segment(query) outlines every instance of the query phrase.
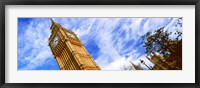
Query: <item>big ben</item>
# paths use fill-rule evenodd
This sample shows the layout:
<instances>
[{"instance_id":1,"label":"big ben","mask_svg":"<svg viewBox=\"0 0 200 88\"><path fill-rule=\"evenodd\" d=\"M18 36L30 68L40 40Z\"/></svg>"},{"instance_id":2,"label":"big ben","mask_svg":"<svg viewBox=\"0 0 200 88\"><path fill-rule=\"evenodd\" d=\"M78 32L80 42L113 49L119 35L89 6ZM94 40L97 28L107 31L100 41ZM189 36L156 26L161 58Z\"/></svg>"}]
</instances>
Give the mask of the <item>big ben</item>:
<instances>
[{"instance_id":1,"label":"big ben","mask_svg":"<svg viewBox=\"0 0 200 88\"><path fill-rule=\"evenodd\" d=\"M53 54L53 55L58 63L60 70L100 70L100 68L93 59L84 47L84 46L80 40L78 38L74 32L63 27L57 23L55 22L51 19L52 24L50 28L51 32L51 34L49 38L49 45L51 50Z\"/></svg>"}]
</instances>

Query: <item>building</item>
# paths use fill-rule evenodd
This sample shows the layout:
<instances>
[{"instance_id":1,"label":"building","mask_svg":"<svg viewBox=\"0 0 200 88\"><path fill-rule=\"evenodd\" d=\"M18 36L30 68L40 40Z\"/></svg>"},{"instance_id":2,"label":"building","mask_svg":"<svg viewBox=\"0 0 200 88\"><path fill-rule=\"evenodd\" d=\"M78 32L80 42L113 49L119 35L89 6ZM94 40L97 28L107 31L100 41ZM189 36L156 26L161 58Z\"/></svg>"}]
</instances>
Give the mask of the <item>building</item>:
<instances>
[{"instance_id":1,"label":"building","mask_svg":"<svg viewBox=\"0 0 200 88\"><path fill-rule=\"evenodd\" d=\"M74 32L65 28L64 28L60 25L56 23L51 19L52 23L51 28L50 26L51 34L49 40L49 45L52 52L55 58L58 63L60 69L63 70L100 70L100 68L93 59L84 47L84 46L80 40L78 38Z\"/></svg>"},{"instance_id":2,"label":"building","mask_svg":"<svg viewBox=\"0 0 200 88\"><path fill-rule=\"evenodd\" d=\"M167 70L172 69L171 66L172 65L165 61L167 60L161 56L154 53L151 54L146 57L146 58L151 61L154 65L155 66L151 69L154 70Z\"/></svg>"},{"instance_id":3,"label":"building","mask_svg":"<svg viewBox=\"0 0 200 88\"><path fill-rule=\"evenodd\" d=\"M144 70L142 68L137 65L136 65L130 61L130 62L132 66L135 70Z\"/></svg>"}]
</instances>

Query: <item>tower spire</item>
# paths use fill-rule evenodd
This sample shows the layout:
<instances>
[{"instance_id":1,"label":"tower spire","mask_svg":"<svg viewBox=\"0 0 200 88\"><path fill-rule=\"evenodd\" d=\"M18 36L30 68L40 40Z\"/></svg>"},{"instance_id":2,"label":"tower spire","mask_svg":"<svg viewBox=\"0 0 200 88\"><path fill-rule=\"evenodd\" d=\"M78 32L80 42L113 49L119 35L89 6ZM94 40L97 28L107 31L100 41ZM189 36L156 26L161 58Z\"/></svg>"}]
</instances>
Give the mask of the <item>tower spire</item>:
<instances>
[{"instance_id":1,"label":"tower spire","mask_svg":"<svg viewBox=\"0 0 200 88\"><path fill-rule=\"evenodd\" d=\"M52 19L51 17L50 19L52 23L55 23Z\"/></svg>"},{"instance_id":2,"label":"tower spire","mask_svg":"<svg viewBox=\"0 0 200 88\"><path fill-rule=\"evenodd\" d=\"M56 23L51 19L53 18L50 18L52 24L51 25L50 30L52 30L52 26Z\"/></svg>"},{"instance_id":3,"label":"tower spire","mask_svg":"<svg viewBox=\"0 0 200 88\"><path fill-rule=\"evenodd\" d=\"M136 70L143 70L143 69L136 65L130 61L129 61L131 64L135 69Z\"/></svg>"},{"instance_id":4,"label":"tower spire","mask_svg":"<svg viewBox=\"0 0 200 88\"><path fill-rule=\"evenodd\" d=\"M50 18L50 19L52 23L50 30L51 30L51 34L49 38L49 46L58 64L60 69L63 70L101 70L101 69L90 55L87 51L82 43L78 38L73 31L66 29L59 24L55 22Z\"/></svg>"}]
</instances>

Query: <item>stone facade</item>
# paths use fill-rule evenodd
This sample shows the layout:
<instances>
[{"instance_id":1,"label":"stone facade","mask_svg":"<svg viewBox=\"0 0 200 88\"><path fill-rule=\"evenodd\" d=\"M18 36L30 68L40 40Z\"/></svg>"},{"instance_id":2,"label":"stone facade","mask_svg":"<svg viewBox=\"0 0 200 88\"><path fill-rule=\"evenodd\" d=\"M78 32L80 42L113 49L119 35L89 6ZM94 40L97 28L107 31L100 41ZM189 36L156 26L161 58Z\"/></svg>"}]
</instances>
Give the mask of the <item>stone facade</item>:
<instances>
[{"instance_id":1,"label":"stone facade","mask_svg":"<svg viewBox=\"0 0 200 88\"><path fill-rule=\"evenodd\" d=\"M56 23L51 19L52 23L50 30L51 30L51 34L49 40L49 45L54 56L57 61L59 66L61 70L100 70L100 68L93 59L84 47L84 46L73 31L67 29Z\"/></svg>"},{"instance_id":2,"label":"stone facade","mask_svg":"<svg viewBox=\"0 0 200 88\"><path fill-rule=\"evenodd\" d=\"M166 59L161 56L154 53L152 54L147 56L147 59L151 61L154 65L155 66L151 69L154 70L170 70L171 69L171 65L167 62L164 60Z\"/></svg>"}]
</instances>

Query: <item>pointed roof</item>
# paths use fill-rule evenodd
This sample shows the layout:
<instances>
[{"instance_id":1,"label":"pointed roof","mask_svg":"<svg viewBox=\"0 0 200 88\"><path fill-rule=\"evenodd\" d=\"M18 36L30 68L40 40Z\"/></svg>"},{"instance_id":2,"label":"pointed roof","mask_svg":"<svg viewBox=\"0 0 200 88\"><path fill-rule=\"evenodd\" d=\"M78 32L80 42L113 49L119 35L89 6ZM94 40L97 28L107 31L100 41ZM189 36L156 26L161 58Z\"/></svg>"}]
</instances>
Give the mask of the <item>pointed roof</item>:
<instances>
[{"instance_id":1,"label":"pointed roof","mask_svg":"<svg viewBox=\"0 0 200 88\"><path fill-rule=\"evenodd\" d=\"M131 64L135 69L136 70L143 70L143 69L136 65L130 61L129 61Z\"/></svg>"},{"instance_id":2,"label":"pointed roof","mask_svg":"<svg viewBox=\"0 0 200 88\"><path fill-rule=\"evenodd\" d=\"M52 19L51 17L50 19L52 23L55 23Z\"/></svg>"},{"instance_id":3,"label":"pointed roof","mask_svg":"<svg viewBox=\"0 0 200 88\"><path fill-rule=\"evenodd\" d=\"M74 33L74 32L61 26L61 25L55 22L54 22L52 18L50 18L50 19L52 23L51 28L50 26L50 30L53 26L54 25L56 25L69 32Z\"/></svg>"},{"instance_id":4,"label":"pointed roof","mask_svg":"<svg viewBox=\"0 0 200 88\"><path fill-rule=\"evenodd\" d=\"M50 18L50 19L52 23L51 27L50 28L51 30L54 25L62 27L61 26L61 25L55 22L54 22L52 18Z\"/></svg>"},{"instance_id":5,"label":"pointed roof","mask_svg":"<svg viewBox=\"0 0 200 88\"><path fill-rule=\"evenodd\" d=\"M50 18L50 19L52 23L50 29L50 31L52 27L55 22L51 19L53 18Z\"/></svg>"}]
</instances>

